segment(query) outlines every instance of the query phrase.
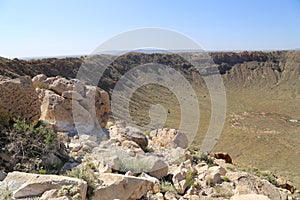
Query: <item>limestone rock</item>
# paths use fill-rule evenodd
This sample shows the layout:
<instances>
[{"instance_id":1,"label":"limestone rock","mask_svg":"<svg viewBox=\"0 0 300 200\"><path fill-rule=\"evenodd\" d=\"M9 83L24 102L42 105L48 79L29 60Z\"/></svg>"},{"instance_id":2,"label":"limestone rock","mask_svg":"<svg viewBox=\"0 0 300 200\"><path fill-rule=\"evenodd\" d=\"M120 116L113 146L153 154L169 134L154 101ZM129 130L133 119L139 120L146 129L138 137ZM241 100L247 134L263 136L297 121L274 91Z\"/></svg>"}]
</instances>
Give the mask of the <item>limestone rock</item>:
<instances>
[{"instance_id":1,"label":"limestone rock","mask_svg":"<svg viewBox=\"0 0 300 200\"><path fill-rule=\"evenodd\" d=\"M41 109L42 113L40 119L45 121L52 126L52 128L56 131L75 133L87 133L104 128L108 119L110 111L110 105L108 93L101 89L95 86L84 85L84 83L76 79L69 80L60 76L47 78L45 75L37 75L32 79L34 84L39 89L36 89L39 98L42 103Z\"/></svg>"},{"instance_id":2,"label":"limestone rock","mask_svg":"<svg viewBox=\"0 0 300 200\"><path fill-rule=\"evenodd\" d=\"M84 181L79 179L61 176L53 175L46 175L34 174L19 172L10 172L7 176L0 184L0 198L4 191L8 189L13 192L12 195L15 198L19 198L32 197L41 196L47 191L55 189L60 189L64 186L70 186L78 187L80 192L80 196L81 196L83 200L86 198L87 187L87 183Z\"/></svg>"},{"instance_id":3,"label":"limestone rock","mask_svg":"<svg viewBox=\"0 0 300 200\"><path fill-rule=\"evenodd\" d=\"M91 200L100 200L98 199L105 200L118 199L122 200L133 199L139 199L144 195L148 192L147 191L151 189L154 183L144 178L130 176L126 176L118 174L106 173L101 173L98 175L98 179L103 183L102 185L97 187L94 191L94 195Z\"/></svg>"},{"instance_id":4,"label":"limestone rock","mask_svg":"<svg viewBox=\"0 0 300 200\"><path fill-rule=\"evenodd\" d=\"M24 119L28 122L36 124L38 121L41 113L40 108L41 104L37 94L31 80L29 76L22 76L15 79L11 79L0 75L0 115L6 115L12 117Z\"/></svg>"}]
</instances>

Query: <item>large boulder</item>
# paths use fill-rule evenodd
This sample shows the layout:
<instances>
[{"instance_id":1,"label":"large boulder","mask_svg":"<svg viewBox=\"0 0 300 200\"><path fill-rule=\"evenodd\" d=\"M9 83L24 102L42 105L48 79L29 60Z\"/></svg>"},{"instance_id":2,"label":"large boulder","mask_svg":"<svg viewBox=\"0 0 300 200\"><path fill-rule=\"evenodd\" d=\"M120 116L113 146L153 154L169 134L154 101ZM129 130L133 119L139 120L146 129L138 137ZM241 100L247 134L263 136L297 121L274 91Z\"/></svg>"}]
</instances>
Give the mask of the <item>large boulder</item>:
<instances>
[{"instance_id":1,"label":"large boulder","mask_svg":"<svg viewBox=\"0 0 300 200\"><path fill-rule=\"evenodd\" d=\"M40 99L42 103L41 110L42 110L41 119L49 123L55 131L69 132L88 133L106 126L110 112L110 102L108 93L98 87L86 85L82 82L80 80L74 79L69 80L60 76L47 78L45 75L37 75L32 80Z\"/></svg>"},{"instance_id":2,"label":"large boulder","mask_svg":"<svg viewBox=\"0 0 300 200\"><path fill-rule=\"evenodd\" d=\"M134 199L139 199L144 195L153 187L154 183L151 181L145 178L129 176L119 175L121 174L103 173L99 173L98 178L102 183L100 187L99 185L94 191L94 195L91 200L100 200L98 199L105 200L117 199L121 200Z\"/></svg>"},{"instance_id":3,"label":"large boulder","mask_svg":"<svg viewBox=\"0 0 300 200\"><path fill-rule=\"evenodd\" d=\"M7 177L0 184L0 199L5 198L1 195L6 193L6 191L12 191L12 198L27 198L41 196L46 192L54 189L59 190L64 189L64 187L69 186L77 189L80 196L82 200L86 200L87 184L85 181L79 179L62 176L52 175L48 175L34 174L19 172L11 172L13 173L8 173Z\"/></svg>"},{"instance_id":4,"label":"large boulder","mask_svg":"<svg viewBox=\"0 0 300 200\"><path fill-rule=\"evenodd\" d=\"M25 119L29 122L35 124L38 122L41 113L40 108L41 104L37 94L31 80L29 76L22 76L15 79L11 79L0 75L0 116L6 115L12 117Z\"/></svg>"},{"instance_id":5,"label":"large boulder","mask_svg":"<svg viewBox=\"0 0 300 200\"><path fill-rule=\"evenodd\" d=\"M126 151L125 151L120 147L116 147L104 148L98 147L93 150L92 159L109 166L115 171L123 172L131 171L135 173L140 173L144 172L156 178L162 178L168 174L168 164L161 158L157 156L151 155L144 155L140 154L132 155Z\"/></svg>"}]
</instances>

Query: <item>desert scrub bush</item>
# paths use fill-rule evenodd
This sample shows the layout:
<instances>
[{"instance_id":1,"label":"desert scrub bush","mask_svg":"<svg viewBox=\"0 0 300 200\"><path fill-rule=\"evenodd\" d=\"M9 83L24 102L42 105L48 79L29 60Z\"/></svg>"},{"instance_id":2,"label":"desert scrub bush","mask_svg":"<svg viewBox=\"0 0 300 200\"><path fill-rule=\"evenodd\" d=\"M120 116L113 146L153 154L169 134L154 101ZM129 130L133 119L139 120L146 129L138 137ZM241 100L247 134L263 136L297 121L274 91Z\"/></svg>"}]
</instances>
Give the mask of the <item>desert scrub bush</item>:
<instances>
[{"instance_id":1,"label":"desert scrub bush","mask_svg":"<svg viewBox=\"0 0 300 200\"><path fill-rule=\"evenodd\" d=\"M201 153L200 158L199 157L200 161L204 161L209 167L213 166L217 166L216 165L213 160L214 159L209 158L207 154L203 153Z\"/></svg>"},{"instance_id":2,"label":"desert scrub bush","mask_svg":"<svg viewBox=\"0 0 300 200\"><path fill-rule=\"evenodd\" d=\"M259 171L259 170L255 172L255 176L256 175L261 178L269 181L269 182L277 187L281 186L280 185L277 181L277 178L272 174L268 172L264 171Z\"/></svg>"},{"instance_id":3,"label":"desert scrub bush","mask_svg":"<svg viewBox=\"0 0 300 200\"><path fill-rule=\"evenodd\" d=\"M38 172L38 174L47 174L47 171L44 169L39 169Z\"/></svg>"},{"instance_id":4,"label":"desert scrub bush","mask_svg":"<svg viewBox=\"0 0 300 200\"><path fill-rule=\"evenodd\" d=\"M66 175L70 177L81 179L86 181L88 186L87 191L87 198L89 199L93 196L95 188L96 188L95 180L97 180L97 178L94 172L94 170L90 164L87 164L82 166L73 168L70 172L69 170Z\"/></svg>"},{"instance_id":5,"label":"desert scrub bush","mask_svg":"<svg viewBox=\"0 0 300 200\"><path fill-rule=\"evenodd\" d=\"M146 153L150 153L154 152L154 149L150 147L145 147L147 148L143 151Z\"/></svg>"},{"instance_id":6,"label":"desert scrub bush","mask_svg":"<svg viewBox=\"0 0 300 200\"><path fill-rule=\"evenodd\" d=\"M35 88L39 89L43 89L50 90L50 87L48 85L44 84L38 84L38 86L37 84Z\"/></svg>"},{"instance_id":7,"label":"desert scrub bush","mask_svg":"<svg viewBox=\"0 0 300 200\"><path fill-rule=\"evenodd\" d=\"M216 185L215 187L214 185L215 192L217 193L213 194L213 197L219 198L220 197L227 198L225 199L230 199L234 194L231 192L227 190L221 186L220 185Z\"/></svg>"},{"instance_id":8,"label":"desert scrub bush","mask_svg":"<svg viewBox=\"0 0 300 200\"><path fill-rule=\"evenodd\" d=\"M64 186L59 190L57 195L59 196L57 197L68 196L66 197L71 197L72 199L73 200L80 200L83 198L80 195L80 190L77 186L71 185L66 185Z\"/></svg>"},{"instance_id":9,"label":"desert scrub bush","mask_svg":"<svg viewBox=\"0 0 300 200\"><path fill-rule=\"evenodd\" d=\"M172 184L171 182L164 180L163 179L160 183L160 190L163 194L164 193L168 191L173 193L177 193L176 189L175 188Z\"/></svg>"},{"instance_id":10,"label":"desert scrub bush","mask_svg":"<svg viewBox=\"0 0 300 200\"><path fill-rule=\"evenodd\" d=\"M226 166L227 169L231 171L235 172L236 170L235 166L232 164L227 163Z\"/></svg>"},{"instance_id":11,"label":"desert scrub bush","mask_svg":"<svg viewBox=\"0 0 300 200\"><path fill-rule=\"evenodd\" d=\"M124 156L120 154L119 156L120 162L120 171L124 172L131 171L134 173L148 172L150 169L149 160L145 159L134 159L134 160L129 157L124 157Z\"/></svg>"},{"instance_id":12,"label":"desert scrub bush","mask_svg":"<svg viewBox=\"0 0 300 200\"><path fill-rule=\"evenodd\" d=\"M151 131L148 129L144 131L144 134L149 136Z\"/></svg>"},{"instance_id":13,"label":"desert scrub bush","mask_svg":"<svg viewBox=\"0 0 300 200\"><path fill-rule=\"evenodd\" d=\"M40 123L36 126L29 124L24 120L16 119L8 119L9 123L3 124L0 130L0 148L4 154L9 156L9 160L3 160L3 167L6 171L10 171L17 170L27 172L38 172L41 162L40 158L49 154L50 153L56 153L58 149L57 140L57 136L51 129L47 129L45 125Z\"/></svg>"},{"instance_id":14,"label":"desert scrub bush","mask_svg":"<svg viewBox=\"0 0 300 200\"><path fill-rule=\"evenodd\" d=\"M192 154L190 155L198 155L199 153L199 147L193 146L189 146L187 150Z\"/></svg>"},{"instance_id":15,"label":"desert scrub bush","mask_svg":"<svg viewBox=\"0 0 300 200\"><path fill-rule=\"evenodd\" d=\"M197 174L197 173L191 170L187 172L185 179L187 185L190 186L194 186L195 182L195 180L194 180Z\"/></svg>"},{"instance_id":16,"label":"desert scrub bush","mask_svg":"<svg viewBox=\"0 0 300 200\"><path fill-rule=\"evenodd\" d=\"M277 181L277 177L273 174L271 172L265 171L261 171L255 168L247 167L236 167L241 171L243 171L251 174L256 176L260 178L268 181L272 184L277 187L279 187L280 184Z\"/></svg>"},{"instance_id":17,"label":"desert scrub bush","mask_svg":"<svg viewBox=\"0 0 300 200\"><path fill-rule=\"evenodd\" d=\"M223 176L222 179L224 182L231 182L230 178L226 176Z\"/></svg>"}]
</instances>

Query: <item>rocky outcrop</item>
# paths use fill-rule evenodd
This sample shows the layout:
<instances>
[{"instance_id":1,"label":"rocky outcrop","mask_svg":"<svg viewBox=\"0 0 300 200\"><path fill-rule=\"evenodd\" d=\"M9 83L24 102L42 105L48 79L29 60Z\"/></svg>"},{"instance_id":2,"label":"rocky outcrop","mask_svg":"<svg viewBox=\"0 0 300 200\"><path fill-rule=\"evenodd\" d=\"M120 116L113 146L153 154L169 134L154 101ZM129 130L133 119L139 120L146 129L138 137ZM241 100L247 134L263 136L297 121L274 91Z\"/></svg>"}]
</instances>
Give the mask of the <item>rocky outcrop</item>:
<instances>
[{"instance_id":1,"label":"rocky outcrop","mask_svg":"<svg viewBox=\"0 0 300 200\"><path fill-rule=\"evenodd\" d=\"M7 116L17 118L26 119L28 122L36 124L39 118L41 113L40 108L41 104L36 93L31 80L29 76L23 76L15 79L11 79L6 77L0 76L0 116Z\"/></svg>"},{"instance_id":2,"label":"rocky outcrop","mask_svg":"<svg viewBox=\"0 0 300 200\"><path fill-rule=\"evenodd\" d=\"M273 51L269 52L255 51L229 52L211 52L209 55L216 65L219 71L222 75L229 88L235 89L239 87L243 88L256 86L265 87L273 87L279 84L285 85L291 83L295 83L299 75L299 66L300 50L296 51ZM117 58L109 55L98 55L96 63L109 68L106 72L107 76L103 76L100 81L98 86L108 91L112 91L115 85L122 75L136 66L148 63L156 63L170 66L183 73L187 79L195 82L199 82L199 77L196 71L190 63L178 55L174 54L163 54L155 53L151 54L135 53L128 53ZM93 64L93 59L86 61L84 57L78 58L64 58L60 59L54 58L50 58L35 60L28 60L28 61L16 59L11 60L0 57L0 74L5 76L16 77L19 75L28 75L33 77L39 74L44 74L50 77L61 75L68 78L75 78L79 69L83 63ZM196 61L198 59L196 55ZM113 62L112 64L107 64ZM232 87L236 85L237 87Z\"/></svg>"},{"instance_id":3,"label":"rocky outcrop","mask_svg":"<svg viewBox=\"0 0 300 200\"><path fill-rule=\"evenodd\" d=\"M84 83L78 80L74 79L69 80L62 77L51 77L49 78L44 75L37 75L32 80L42 103L41 108L42 113L40 119L50 124L55 131L69 132L88 133L101 128L104 128L108 119L110 111L110 104L107 92L95 86L84 85Z\"/></svg>"},{"instance_id":4,"label":"rocky outcrop","mask_svg":"<svg viewBox=\"0 0 300 200\"><path fill-rule=\"evenodd\" d=\"M0 184L0 195L1 199L5 198L3 195L7 194L8 191L12 193L10 196L17 199L35 197L41 197L44 195L43 199L47 195L49 198L49 191L53 192L51 196L53 198L62 196L72 195L68 193L65 194L63 193L66 188L73 189L74 193L73 196L81 197L79 199L86 200L87 184L85 181L79 179L61 176L52 175L48 175L32 174L20 172L11 172L13 173L8 173L7 177Z\"/></svg>"}]
</instances>

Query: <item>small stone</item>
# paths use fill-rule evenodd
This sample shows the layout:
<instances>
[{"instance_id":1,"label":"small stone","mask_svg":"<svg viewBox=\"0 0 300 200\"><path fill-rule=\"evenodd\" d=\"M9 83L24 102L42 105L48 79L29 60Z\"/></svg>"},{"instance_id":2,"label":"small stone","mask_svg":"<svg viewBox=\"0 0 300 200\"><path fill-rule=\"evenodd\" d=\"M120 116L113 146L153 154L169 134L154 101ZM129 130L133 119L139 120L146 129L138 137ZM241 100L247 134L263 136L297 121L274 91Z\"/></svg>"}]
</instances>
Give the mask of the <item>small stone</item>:
<instances>
[{"instance_id":1,"label":"small stone","mask_svg":"<svg viewBox=\"0 0 300 200\"><path fill-rule=\"evenodd\" d=\"M164 195L161 193L156 193L155 196L156 199L159 200L164 200Z\"/></svg>"},{"instance_id":2,"label":"small stone","mask_svg":"<svg viewBox=\"0 0 300 200\"><path fill-rule=\"evenodd\" d=\"M164 196L165 200L176 200L177 199L175 194L169 191L167 191Z\"/></svg>"},{"instance_id":3,"label":"small stone","mask_svg":"<svg viewBox=\"0 0 300 200\"><path fill-rule=\"evenodd\" d=\"M4 171L0 171L0 181L3 181L7 175Z\"/></svg>"},{"instance_id":4,"label":"small stone","mask_svg":"<svg viewBox=\"0 0 300 200\"><path fill-rule=\"evenodd\" d=\"M74 142L76 143L72 142L68 144L70 150L74 152L78 152L82 147L82 145L78 142Z\"/></svg>"}]
</instances>

